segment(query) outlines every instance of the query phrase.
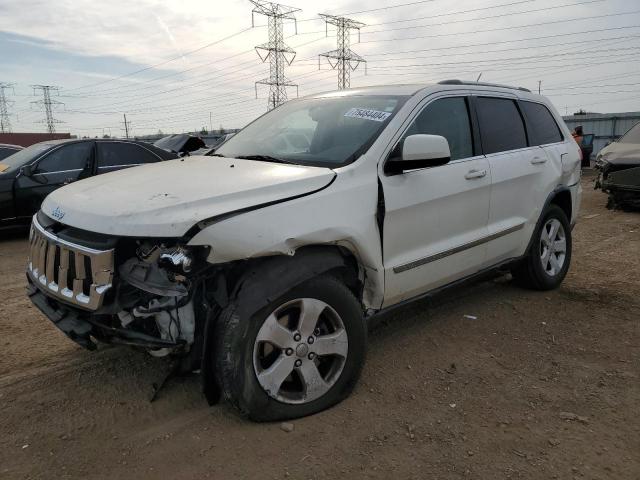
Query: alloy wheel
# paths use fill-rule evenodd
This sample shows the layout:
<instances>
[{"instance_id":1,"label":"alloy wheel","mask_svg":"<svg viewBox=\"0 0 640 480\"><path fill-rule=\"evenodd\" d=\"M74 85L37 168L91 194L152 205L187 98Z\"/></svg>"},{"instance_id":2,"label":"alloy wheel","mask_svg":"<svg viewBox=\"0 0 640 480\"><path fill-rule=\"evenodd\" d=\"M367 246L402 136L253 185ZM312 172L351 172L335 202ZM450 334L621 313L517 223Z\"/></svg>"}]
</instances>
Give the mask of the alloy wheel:
<instances>
[{"instance_id":1,"label":"alloy wheel","mask_svg":"<svg viewBox=\"0 0 640 480\"><path fill-rule=\"evenodd\" d=\"M340 377L348 354L348 336L342 320L333 308L321 300L310 298L300 298L285 303L277 308L266 318L255 339L253 353L254 370L259 383L266 393L280 402L294 404L308 403L321 397L328 392Z\"/></svg>"},{"instance_id":2,"label":"alloy wheel","mask_svg":"<svg viewBox=\"0 0 640 480\"><path fill-rule=\"evenodd\" d=\"M540 237L540 259L544 271L550 276L557 276L561 271L565 262L567 249L566 238L565 232L561 222L555 218L551 218L543 226Z\"/></svg>"}]
</instances>

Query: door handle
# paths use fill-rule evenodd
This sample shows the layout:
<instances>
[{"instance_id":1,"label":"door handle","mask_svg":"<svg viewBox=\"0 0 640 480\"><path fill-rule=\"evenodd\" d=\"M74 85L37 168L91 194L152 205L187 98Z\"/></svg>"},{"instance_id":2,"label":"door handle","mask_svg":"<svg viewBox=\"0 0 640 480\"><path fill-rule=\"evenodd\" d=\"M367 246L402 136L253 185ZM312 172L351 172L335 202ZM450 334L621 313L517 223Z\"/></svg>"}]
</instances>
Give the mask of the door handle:
<instances>
[{"instance_id":1,"label":"door handle","mask_svg":"<svg viewBox=\"0 0 640 480\"><path fill-rule=\"evenodd\" d=\"M486 176L487 172L486 170L471 170L465 175L465 179L469 180L482 178Z\"/></svg>"},{"instance_id":2,"label":"door handle","mask_svg":"<svg viewBox=\"0 0 640 480\"><path fill-rule=\"evenodd\" d=\"M533 157L530 162L535 165L536 164L543 164L547 162L547 158L546 157L542 157L536 156L537 157Z\"/></svg>"}]
</instances>

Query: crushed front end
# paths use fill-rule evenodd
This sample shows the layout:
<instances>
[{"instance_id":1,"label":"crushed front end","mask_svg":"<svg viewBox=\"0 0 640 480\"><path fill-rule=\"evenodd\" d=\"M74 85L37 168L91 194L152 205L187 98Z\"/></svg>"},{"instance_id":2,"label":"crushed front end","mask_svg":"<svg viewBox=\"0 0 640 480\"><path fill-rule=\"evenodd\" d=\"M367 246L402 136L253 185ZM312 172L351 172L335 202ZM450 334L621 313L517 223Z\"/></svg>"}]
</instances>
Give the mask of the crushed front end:
<instances>
[{"instance_id":1,"label":"crushed front end","mask_svg":"<svg viewBox=\"0 0 640 480\"><path fill-rule=\"evenodd\" d=\"M636 159L632 158L616 158L611 155L599 155L595 165L598 172L594 187L596 189L600 189L609 195L608 208L640 208L640 156Z\"/></svg>"},{"instance_id":2,"label":"crushed front end","mask_svg":"<svg viewBox=\"0 0 640 480\"><path fill-rule=\"evenodd\" d=\"M33 219L29 240L30 250L27 267L28 293L31 300L52 322L70 338L84 347L93 350L98 342L124 344L143 348L153 355L189 354L201 341L205 311L202 298L198 309L194 308L200 285L204 280L208 265L204 260L208 251L205 247L187 249L178 239L138 239L97 234L76 229L57 222L40 212Z\"/></svg>"}]
</instances>

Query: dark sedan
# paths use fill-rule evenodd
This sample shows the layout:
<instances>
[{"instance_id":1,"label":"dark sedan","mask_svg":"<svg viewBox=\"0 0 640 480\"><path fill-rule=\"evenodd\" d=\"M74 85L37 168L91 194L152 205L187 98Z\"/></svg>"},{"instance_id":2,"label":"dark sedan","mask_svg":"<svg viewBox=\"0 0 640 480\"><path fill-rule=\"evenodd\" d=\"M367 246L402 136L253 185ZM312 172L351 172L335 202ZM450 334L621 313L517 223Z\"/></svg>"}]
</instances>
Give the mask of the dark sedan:
<instances>
[{"instance_id":1,"label":"dark sedan","mask_svg":"<svg viewBox=\"0 0 640 480\"><path fill-rule=\"evenodd\" d=\"M12 155L23 149L23 147L18 145L4 144L0 144L0 161L7 157Z\"/></svg>"},{"instance_id":2,"label":"dark sedan","mask_svg":"<svg viewBox=\"0 0 640 480\"><path fill-rule=\"evenodd\" d=\"M0 226L27 223L38 210L45 197L54 190L66 184L92 176L134 166L177 158L176 154L142 142L123 140L101 139L89 139L85 140L62 140L39 143L26 148L0 161Z\"/></svg>"}]
</instances>

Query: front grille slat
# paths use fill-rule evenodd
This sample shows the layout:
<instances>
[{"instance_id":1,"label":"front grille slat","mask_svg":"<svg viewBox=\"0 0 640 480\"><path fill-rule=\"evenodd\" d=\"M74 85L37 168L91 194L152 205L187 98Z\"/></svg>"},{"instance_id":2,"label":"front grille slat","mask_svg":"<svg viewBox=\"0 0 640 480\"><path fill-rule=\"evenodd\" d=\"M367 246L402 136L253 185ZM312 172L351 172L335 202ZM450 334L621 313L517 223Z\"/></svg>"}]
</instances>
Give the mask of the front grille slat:
<instances>
[{"instance_id":1,"label":"front grille slat","mask_svg":"<svg viewBox=\"0 0 640 480\"><path fill-rule=\"evenodd\" d=\"M45 293L64 301L91 310L95 310L101 307L106 293L112 286L114 267L114 249L102 251L74 244L59 238L43 229L34 216L32 228L32 237L30 241L30 251L27 272L34 283L40 287Z\"/></svg>"},{"instance_id":2,"label":"front grille slat","mask_svg":"<svg viewBox=\"0 0 640 480\"><path fill-rule=\"evenodd\" d=\"M58 276L58 284L61 289L67 289L68 283L67 284L68 274L69 259L70 251L64 247L60 247L60 262Z\"/></svg>"},{"instance_id":3,"label":"front grille slat","mask_svg":"<svg viewBox=\"0 0 640 480\"><path fill-rule=\"evenodd\" d=\"M55 286L54 269L54 264L56 255L56 251L57 247L55 244L51 243L48 245L45 274L45 277L48 281L49 285L54 284Z\"/></svg>"}]
</instances>

